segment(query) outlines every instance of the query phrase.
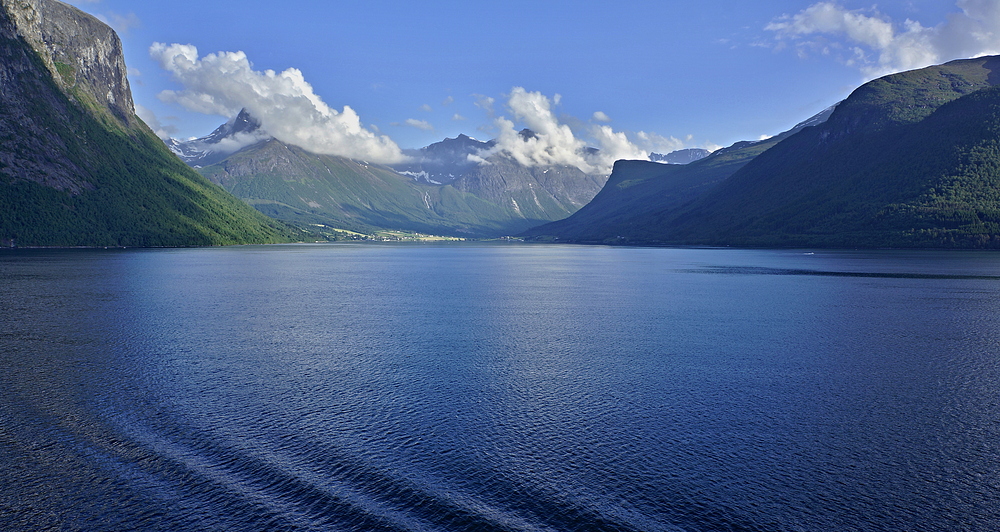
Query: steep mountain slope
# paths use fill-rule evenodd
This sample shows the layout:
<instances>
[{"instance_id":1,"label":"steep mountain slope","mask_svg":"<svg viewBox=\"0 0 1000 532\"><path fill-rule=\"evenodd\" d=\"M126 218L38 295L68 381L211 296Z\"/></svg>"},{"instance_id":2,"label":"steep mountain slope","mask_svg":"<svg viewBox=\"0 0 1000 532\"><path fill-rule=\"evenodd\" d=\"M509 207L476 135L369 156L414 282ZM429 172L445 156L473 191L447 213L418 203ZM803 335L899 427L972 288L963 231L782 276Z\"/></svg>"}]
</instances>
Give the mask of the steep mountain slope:
<instances>
[{"instance_id":1,"label":"steep mountain slope","mask_svg":"<svg viewBox=\"0 0 1000 532\"><path fill-rule=\"evenodd\" d=\"M722 182L763 152L811 124L821 124L830 116L832 107L797 125L790 130L767 140L740 142L685 165L643 161L617 161L609 180L593 200L570 217L525 231L524 236L546 239L556 238L569 241L613 243L639 241L650 237L650 231L658 231L661 220Z\"/></svg>"},{"instance_id":2,"label":"steep mountain slope","mask_svg":"<svg viewBox=\"0 0 1000 532\"><path fill-rule=\"evenodd\" d=\"M205 164L198 169L205 176L269 216L298 225L311 224L362 232L384 229L398 229L453 236L488 237L515 234L536 225L570 215L596 195L606 178L588 175L572 166L525 167L502 155L494 155L484 164L471 162L468 156L492 145L465 136L440 142L411 153L414 161L392 168L339 157L315 154L268 137L250 116L243 113L208 136L189 143L174 143L173 149L192 165ZM250 144L227 156L227 146Z\"/></svg>"},{"instance_id":3,"label":"steep mountain slope","mask_svg":"<svg viewBox=\"0 0 1000 532\"><path fill-rule=\"evenodd\" d=\"M381 229L399 229L426 233L459 236L496 236L516 233L546 220L521 215L513 206L499 205L453 187L421 183L385 167L334 156L318 155L272 139L241 150L218 163L199 169L204 175L269 216L296 224L316 224L359 232L369 232Z\"/></svg>"},{"instance_id":4,"label":"steep mountain slope","mask_svg":"<svg viewBox=\"0 0 1000 532\"><path fill-rule=\"evenodd\" d=\"M806 129L769 150L665 224L657 237L688 243L722 243L738 245L799 245L889 247L996 247L995 204L1000 197L994 152L999 124L997 113L1000 57L959 61L889 76L866 84L854 92L821 127Z\"/></svg>"},{"instance_id":5,"label":"steep mountain slope","mask_svg":"<svg viewBox=\"0 0 1000 532\"><path fill-rule=\"evenodd\" d=\"M637 195L617 206L618 219L606 208L590 213L591 205L566 221L536 229L531 232L582 241L612 239L623 242L710 245L867 247L999 247L1000 149L997 145L1000 128L1000 90L994 87L1000 80L1000 57L983 57L892 75L864 84L836 108L825 123L801 129L748 160L726 178L681 202L650 193ZM714 156L687 166L693 168L712 160ZM621 176L611 176L615 184L626 180Z\"/></svg>"},{"instance_id":6,"label":"steep mountain slope","mask_svg":"<svg viewBox=\"0 0 1000 532\"><path fill-rule=\"evenodd\" d=\"M255 212L178 161L135 115L119 39L109 27L76 9L55 0L0 0L0 239L5 245L122 246L200 245L282 241L289 239L289 229Z\"/></svg>"},{"instance_id":7,"label":"steep mountain slope","mask_svg":"<svg viewBox=\"0 0 1000 532\"><path fill-rule=\"evenodd\" d=\"M502 153L487 158L485 164L476 165L452 183L455 188L491 202L512 209L519 217L538 220L552 220L564 218L575 212L590 201L600 190L607 180L606 176L586 174L574 166L543 166L527 167Z\"/></svg>"}]
</instances>

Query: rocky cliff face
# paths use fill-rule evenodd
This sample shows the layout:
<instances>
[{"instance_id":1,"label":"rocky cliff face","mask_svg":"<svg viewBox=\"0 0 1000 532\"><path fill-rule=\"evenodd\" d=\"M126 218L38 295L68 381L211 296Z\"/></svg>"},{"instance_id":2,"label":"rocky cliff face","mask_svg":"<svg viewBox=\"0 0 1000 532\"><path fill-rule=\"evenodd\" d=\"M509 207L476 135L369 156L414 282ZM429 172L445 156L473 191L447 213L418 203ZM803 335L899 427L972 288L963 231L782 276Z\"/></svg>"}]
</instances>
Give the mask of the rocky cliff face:
<instances>
[{"instance_id":1,"label":"rocky cliff face","mask_svg":"<svg viewBox=\"0 0 1000 532\"><path fill-rule=\"evenodd\" d=\"M135 116L120 43L113 30L88 15L54 0L0 0L0 246L187 246L286 241L291 230L273 222L188 168Z\"/></svg>"},{"instance_id":2,"label":"rocky cliff face","mask_svg":"<svg viewBox=\"0 0 1000 532\"><path fill-rule=\"evenodd\" d=\"M57 0L0 0L0 4L15 32L38 54L60 88L72 99L93 98L94 102L109 110L120 120L128 124L134 120L135 112L120 40L112 29L95 18Z\"/></svg>"},{"instance_id":3,"label":"rocky cliff face","mask_svg":"<svg viewBox=\"0 0 1000 532\"><path fill-rule=\"evenodd\" d=\"M67 156L67 145L59 130L68 126L64 118L69 111L66 100L61 94L39 56L26 42L10 13L11 8L22 13L30 8L29 3L0 0L0 175L31 182L75 194L92 187L79 165Z\"/></svg>"}]
</instances>

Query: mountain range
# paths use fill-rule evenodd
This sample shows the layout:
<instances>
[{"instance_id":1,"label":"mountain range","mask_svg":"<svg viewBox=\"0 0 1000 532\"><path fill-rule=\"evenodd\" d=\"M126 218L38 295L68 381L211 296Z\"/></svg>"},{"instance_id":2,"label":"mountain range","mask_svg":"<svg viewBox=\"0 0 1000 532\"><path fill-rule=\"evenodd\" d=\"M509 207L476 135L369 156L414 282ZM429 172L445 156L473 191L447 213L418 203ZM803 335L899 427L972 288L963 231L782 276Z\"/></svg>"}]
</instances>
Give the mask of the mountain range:
<instances>
[{"instance_id":1,"label":"mountain range","mask_svg":"<svg viewBox=\"0 0 1000 532\"><path fill-rule=\"evenodd\" d=\"M396 229L443 235L486 237L517 234L537 240L650 245L1000 248L1000 56L969 59L886 76L864 84L839 104L772 138L738 143L710 154L698 149L651 156L652 161L617 161L610 176L590 175L572 166L527 166L495 149L495 143L461 136L407 152L408 162L389 166L310 152L271 137L254 117L244 111L202 139L162 142L136 117L118 35L100 21L56 0L0 0L0 244L42 246L170 246L278 242L341 232Z\"/></svg>"},{"instance_id":2,"label":"mountain range","mask_svg":"<svg viewBox=\"0 0 1000 532\"><path fill-rule=\"evenodd\" d=\"M0 0L0 241L6 246L161 246L229 244L288 241L296 235L285 225L265 217L187 167L136 117L119 38L107 25L73 7L54 0Z\"/></svg>"},{"instance_id":3,"label":"mountain range","mask_svg":"<svg viewBox=\"0 0 1000 532\"><path fill-rule=\"evenodd\" d=\"M567 219L527 231L531 237L566 241L682 245L850 247L919 247L1000 248L1000 57L994 56L958 61L883 77L862 85L832 111L827 119L761 143L740 144L683 167L650 168L647 163L619 162L602 192L588 206Z\"/></svg>"},{"instance_id":4,"label":"mountain range","mask_svg":"<svg viewBox=\"0 0 1000 532\"><path fill-rule=\"evenodd\" d=\"M528 167L501 153L492 155L484 162L474 162L469 156L482 153L495 145L463 135L405 153L410 161L389 167L332 155L315 154L273 138L264 131L257 120L244 110L207 136L185 142L169 139L166 144L183 160L197 169L201 174L269 216L294 224L366 233L387 229L465 237L492 237L515 234L548 221L565 218L590 201L600 190L608 176L586 174L574 166ZM534 135L526 129L521 135Z\"/></svg>"},{"instance_id":5,"label":"mountain range","mask_svg":"<svg viewBox=\"0 0 1000 532\"><path fill-rule=\"evenodd\" d=\"M722 183L755 158L803 129L824 123L832 115L835 105L798 124L788 131L764 140L740 142L684 165L628 160L617 161L606 185L590 203L568 218L530 229L523 234L536 239L578 242L625 243L661 243L649 233L659 228L663 218L677 211Z\"/></svg>"}]
</instances>

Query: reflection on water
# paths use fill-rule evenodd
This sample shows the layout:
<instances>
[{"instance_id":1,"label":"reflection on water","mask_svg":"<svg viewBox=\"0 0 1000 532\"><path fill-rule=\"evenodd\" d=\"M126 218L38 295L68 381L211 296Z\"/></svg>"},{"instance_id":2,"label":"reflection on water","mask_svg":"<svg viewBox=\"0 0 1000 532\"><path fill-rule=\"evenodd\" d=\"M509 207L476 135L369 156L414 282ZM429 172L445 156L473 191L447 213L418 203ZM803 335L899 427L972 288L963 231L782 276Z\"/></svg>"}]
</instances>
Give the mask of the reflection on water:
<instances>
[{"instance_id":1,"label":"reflection on water","mask_svg":"<svg viewBox=\"0 0 1000 532\"><path fill-rule=\"evenodd\" d=\"M0 529L159 530L989 530L1000 526L997 365L1000 308L1000 256L988 253L755 251L502 245L309 245L176 250L98 251L13 251L0 254L0 475Z\"/></svg>"}]
</instances>

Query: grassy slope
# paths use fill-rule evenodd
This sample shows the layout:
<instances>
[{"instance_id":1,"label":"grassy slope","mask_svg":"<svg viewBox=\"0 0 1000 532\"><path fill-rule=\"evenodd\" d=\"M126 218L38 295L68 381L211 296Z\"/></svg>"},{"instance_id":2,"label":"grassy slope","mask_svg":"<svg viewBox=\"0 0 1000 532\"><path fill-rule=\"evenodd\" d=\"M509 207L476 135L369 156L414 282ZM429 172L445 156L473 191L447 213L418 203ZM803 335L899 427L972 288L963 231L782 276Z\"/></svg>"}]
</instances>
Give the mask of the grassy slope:
<instances>
[{"instance_id":1,"label":"grassy slope","mask_svg":"<svg viewBox=\"0 0 1000 532\"><path fill-rule=\"evenodd\" d=\"M132 126L123 124L85 92L75 92L73 103L56 86L49 73L32 49L20 39L3 39L4 61L22 68L15 83L5 85L5 101L20 104L0 106L0 116L8 142L1 149L20 150L20 157L57 161L78 174L73 177L83 185L77 194L47 186L0 165L0 240L19 245L81 246L174 246L258 243L287 241L293 236L290 228L261 215L184 165L137 118Z\"/></svg>"},{"instance_id":2,"label":"grassy slope","mask_svg":"<svg viewBox=\"0 0 1000 532\"><path fill-rule=\"evenodd\" d=\"M684 205L727 178L759 154L777 143L776 139L765 142L740 144L686 165L671 165L642 161L617 161L612 174L605 186L592 201L568 218L530 229L523 234L536 238L555 237L564 240L587 242L615 242L623 240L631 241L645 234L646 229L658 219Z\"/></svg>"},{"instance_id":3,"label":"grassy slope","mask_svg":"<svg viewBox=\"0 0 1000 532\"><path fill-rule=\"evenodd\" d=\"M992 162L985 160L974 162L970 155L982 154L997 120L992 107L998 94L991 86L993 69L1000 65L996 59L987 58L953 63L886 77L863 86L841 105L825 125L800 132L761 155L726 182L659 226L657 237L675 243L780 246L814 245L819 246L898 247L944 246L979 247L993 239L968 213L986 208L991 196L981 194L958 209L966 214L949 214L941 202L936 207L924 197L950 182L952 197L973 198L966 189L983 187L982 179L994 179L985 170ZM979 167L977 181L969 178L968 165ZM954 224L953 216L968 217L968 224ZM954 175L966 176L961 185L955 185Z\"/></svg>"},{"instance_id":4,"label":"grassy slope","mask_svg":"<svg viewBox=\"0 0 1000 532\"><path fill-rule=\"evenodd\" d=\"M200 169L201 173L266 214L296 224L320 224L367 233L377 229L398 229L457 236L493 236L516 233L546 220L522 217L509 206L501 206L449 186L423 185L379 165L367 165L339 157L316 155L277 141L271 140L236 153L222 162Z\"/></svg>"},{"instance_id":5,"label":"grassy slope","mask_svg":"<svg viewBox=\"0 0 1000 532\"><path fill-rule=\"evenodd\" d=\"M1000 205L1000 110L1000 90L991 87L997 82L1000 58L979 58L894 75L865 84L839 106L826 124L801 130L759 154L745 153L738 163L743 165L713 186L706 165L712 165L711 158L661 173L632 171L613 176L606 188L592 203L567 220L535 229L532 233L551 234L572 240L647 243L768 246L910 247L999 247L997 210ZM691 182L697 184L701 174L705 186L683 199L676 192ZM634 193L620 190L634 180Z\"/></svg>"}]
</instances>

